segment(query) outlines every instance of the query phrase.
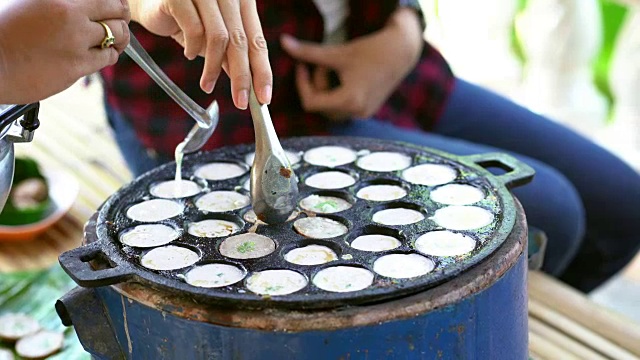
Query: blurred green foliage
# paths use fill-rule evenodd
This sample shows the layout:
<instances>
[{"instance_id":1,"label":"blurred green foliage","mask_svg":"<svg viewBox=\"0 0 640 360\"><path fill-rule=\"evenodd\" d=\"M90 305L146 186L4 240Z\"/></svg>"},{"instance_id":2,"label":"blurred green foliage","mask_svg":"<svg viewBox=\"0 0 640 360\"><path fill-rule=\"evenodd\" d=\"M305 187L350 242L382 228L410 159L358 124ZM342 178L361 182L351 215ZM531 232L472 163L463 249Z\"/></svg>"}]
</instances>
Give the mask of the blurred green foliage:
<instances>
[{"instance_id":1,"label":"blurred green foliage","mask_svg":"<svg viewBox=\"0 0 640 360\"><path fill-rule=\"evenodd\" d=\"M627 12L626 7L612 0L598 0L602 9L603 31L603 43L600 51L593 64L593 70L594 80L598 89L606 96L610 106L613 100L608 80L609 76L609 66L617 35L618 35ZM512 29L512 44L517 57L524 63L526 60L526 56L523 51L514 26ZM518 0L519 12L521 12L526 8L528 0ZM438 2L447 0L434 0L434 5L433 9L438 15Z\"/></svg>"},{"instance_id":2,"label":"blurred green foliage","mask_svg":"<svg viewBox=\"0 0 640 360\"><path fill-rule=\"evenodd\" d=\"M616 2L609 0L599 0L602 11L603 29L603 42L599 53L593 64L593 70L594 80L598 89L605 95L610 106L613 100L608 80L609 70L609 66L615 42L627 12L627 8ZM512 31L513 46L515 53L522 62L526 62L526 56L523 52L515 28ZM523 11L526 8L527 0L519 0L519 11Z\"/></svg>"}]
</instances>

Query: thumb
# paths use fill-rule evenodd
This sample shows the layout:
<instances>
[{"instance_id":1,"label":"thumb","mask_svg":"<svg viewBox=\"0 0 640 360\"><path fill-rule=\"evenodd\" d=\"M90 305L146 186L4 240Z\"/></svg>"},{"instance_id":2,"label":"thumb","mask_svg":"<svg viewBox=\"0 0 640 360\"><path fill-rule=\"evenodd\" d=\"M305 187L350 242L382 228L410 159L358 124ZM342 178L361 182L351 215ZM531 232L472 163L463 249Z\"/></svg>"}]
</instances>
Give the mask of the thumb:
<instances>
[{"instance_id":1,"label":"thumb","mask_svg":"<svg viewBox=\"0 0 640 360\"><path fill-rule=\"evenodd\" d=\"M287 34L283 34L280 39L283 49L293 57L298 60L335 69L340 67L341 61L344 56L344 46L340 45L325 45L299 40Z\"/></svg>"}]
</instances>

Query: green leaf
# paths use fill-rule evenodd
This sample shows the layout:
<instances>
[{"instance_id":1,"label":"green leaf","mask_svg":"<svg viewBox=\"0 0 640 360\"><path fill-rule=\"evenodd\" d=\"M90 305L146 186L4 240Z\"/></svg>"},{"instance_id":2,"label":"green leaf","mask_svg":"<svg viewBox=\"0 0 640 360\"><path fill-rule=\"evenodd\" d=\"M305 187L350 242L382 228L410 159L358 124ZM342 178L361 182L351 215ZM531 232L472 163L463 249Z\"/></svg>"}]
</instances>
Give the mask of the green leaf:
<instances>
[{"instance_id":1,"label":"green leaf","mask_svg":"<svg viewBox=\"0 0 640 360\"><path fill-rule=\"evenodd\" d=\"M63 326L54 308L56 300L73 288L75 284L57 264L49 270L11 273L0 273L0 314L22 312L36 319L44 329L65 332L65 342L62 351L46 359L49 360L81 360L90 359L89 354L85 352L78 340L72 327ZM8 348L13 350L13 346L0 342L0 348Z\"/></svg>"}]
</instances>

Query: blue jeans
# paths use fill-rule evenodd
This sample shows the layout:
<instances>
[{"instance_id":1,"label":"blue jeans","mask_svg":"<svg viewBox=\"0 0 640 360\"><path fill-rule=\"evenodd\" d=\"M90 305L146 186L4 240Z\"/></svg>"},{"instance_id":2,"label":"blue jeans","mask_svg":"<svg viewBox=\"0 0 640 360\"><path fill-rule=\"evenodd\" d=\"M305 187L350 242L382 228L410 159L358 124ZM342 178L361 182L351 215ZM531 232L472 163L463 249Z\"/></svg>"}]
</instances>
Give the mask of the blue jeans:
<instances>
[{"instance_id":1,"label":"blue jeans","mask_svg":"<svg viewBox=\"0 0 640 360\"><path fill-rule=\"evenodd\" d=\"M640 247L640 238L636 225L640 219L640 175L615 156L572 131L484 89L458 79L454 90L436 127L432 133L397 128L390 124L372 119L336 124L330 129L333 135L356 136L405 141L438 149L457 155L464 155L497 151L509 153L537 170L534 179L530 184L515 189L514 193L523 204L529 224L544 230L549 239L543 270L585 292L592 290L624 267L633 257ZM150 158L135 136L131 127L118 114L108 111L109 118L116 131L116 138L133 172L140 174L172 159Z\"/></svg>"}]
</instances>

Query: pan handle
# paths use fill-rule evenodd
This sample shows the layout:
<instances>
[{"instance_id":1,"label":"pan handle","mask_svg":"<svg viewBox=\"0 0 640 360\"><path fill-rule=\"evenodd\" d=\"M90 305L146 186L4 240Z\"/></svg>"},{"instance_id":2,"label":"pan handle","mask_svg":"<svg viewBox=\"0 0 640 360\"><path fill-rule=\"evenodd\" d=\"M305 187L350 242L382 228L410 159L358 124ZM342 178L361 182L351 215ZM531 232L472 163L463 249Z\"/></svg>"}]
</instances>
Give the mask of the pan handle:
<instances>
[{"instance_id":1,"label":"pan handle","mask_svg":"<svg viewBox=\"0 0 640 360\"><path fill-rule=\"evenodd\" d=\"M104 269L93 269L89 263L89 261L96 259L101 256L105 255L99 243L92 243L79 247L63 253L59 257L59 262L61 266L70 277L79 285L83 287L97 287L115 284L126 281L133 276L133 273L119 265Z\"/></svg>"},{"instance_id":2,"label":"pan handle","mask_svg":"<svg viewBox=\"0 0 640 360\"><path fill-rule=\"evenodd\" d=\"M504 153L484 153L482 154L477 154L464 156L460 157L462 161L478 165L484 168L493 167L497 167L506 171L508 171L504 174L498 175L494 175L504 186L510 189L514 187L525 185L533 179L535 172L533 168L512 156Z\"/></svg>"}]
</instances>

